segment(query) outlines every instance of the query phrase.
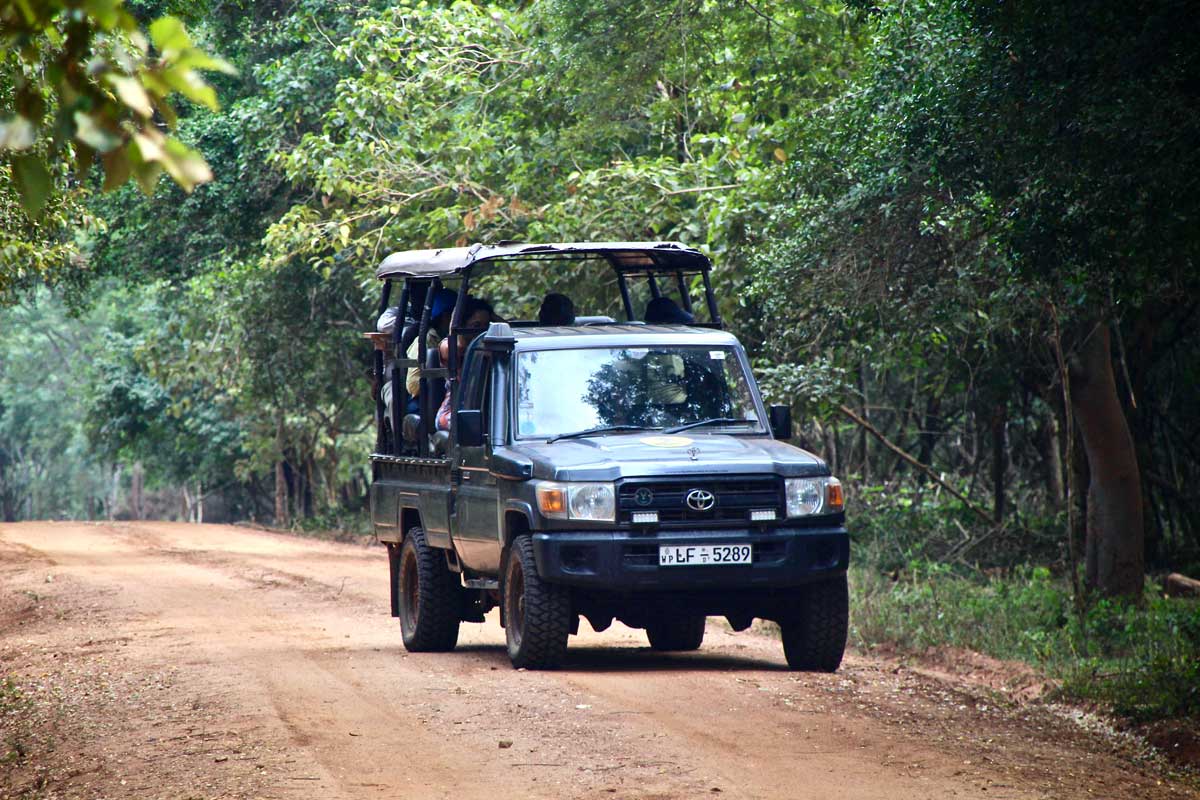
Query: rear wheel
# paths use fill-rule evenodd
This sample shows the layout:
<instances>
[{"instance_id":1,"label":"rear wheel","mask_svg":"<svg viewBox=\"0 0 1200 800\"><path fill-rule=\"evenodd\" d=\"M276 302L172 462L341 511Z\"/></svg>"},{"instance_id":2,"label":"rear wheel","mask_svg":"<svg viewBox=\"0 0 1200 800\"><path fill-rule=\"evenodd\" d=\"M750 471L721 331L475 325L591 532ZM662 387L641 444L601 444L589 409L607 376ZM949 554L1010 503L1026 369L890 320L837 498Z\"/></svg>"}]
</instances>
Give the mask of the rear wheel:
<instances>
[{"instance_id":1,"label":"rear wheel","mask_svg":"<svg viewBox=\"0 0 1200 800\"><path fill-rule=\"evenodd\" d=\"M804 586L799 593L799 607L793 616L780 621L784 651L788 666L796 670L835 672L842 661L848 630L848 588L846 576L841 577Z\"/></svg>"},{"instance_id":2,"label":"rear wheel","mask_svg":"<svg viewBox=\"0 0 1200 800\"><path fill-rule=\"evenodd\" d=\"M408 534L401 548L398 573L399 615L405 648L411 652L435 652L452 650L456 645L459 629L460 586L454 573L449 570L443 553L427 544L423 529L415 526Z\"/></svg>"},{"instance_id":3,"label":"rear wheel","mask_svg":"<svg viewBox=\"0 0 1200 800\"><path fill-rule=\"evenodd\" d=\"M510 546L505 563L503 593L502 597L508 653L514 668L551 669L560 665L565 658L572 619L569 590L564 587L546 583L538 576L531 539L527 536L518 536Z\"/></svg>"},{"instance_id":4,"label":"rear wheel","mask_svg":"<svg viewBox=\"0 0 1200 800\"><path fill-rule=\"evenodd\" d=\"M660 651L692 651L700 648L704 639L706 618L700 615L679 615L658 620L646 626L646 634L652 649Z\"/></svg>"}]
</instances>

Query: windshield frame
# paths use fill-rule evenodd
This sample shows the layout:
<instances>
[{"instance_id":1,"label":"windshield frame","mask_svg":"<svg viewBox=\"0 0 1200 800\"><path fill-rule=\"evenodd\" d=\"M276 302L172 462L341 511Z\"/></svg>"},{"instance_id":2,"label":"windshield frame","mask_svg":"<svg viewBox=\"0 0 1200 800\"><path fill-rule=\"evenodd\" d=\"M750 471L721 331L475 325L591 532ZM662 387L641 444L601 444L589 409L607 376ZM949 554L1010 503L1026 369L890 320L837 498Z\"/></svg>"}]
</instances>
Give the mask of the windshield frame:
<instances>
[{"instance_id":1,"label":"windshield frame","mask_svg":"<svg viewBox=\"0 0 1200 800\"><path fill-rule=\"evenodd\" d=\"M519 382L517 364L520 356L532 352L583 350L609 350L642 348L703 347L732 351L741 370L757 417L754 426L743 424L735 426L704 426L689 430L679 435L703 435L770 436L769 417L759 388L745 351L736 340L716 342L680 341L664 342L656 337L654 341L638 342L618 342L572 343L568 345L558 345L551 339L531 341L512 352L508 367L511 377L506 388L508 405L511 410L507 422L509 443L542 443L561 434L575 431L541 434L519 435ZM661 434L661 428L647 428L643 430L636 430L596 435L648 435Z\"/></svg>"}]
</instances>

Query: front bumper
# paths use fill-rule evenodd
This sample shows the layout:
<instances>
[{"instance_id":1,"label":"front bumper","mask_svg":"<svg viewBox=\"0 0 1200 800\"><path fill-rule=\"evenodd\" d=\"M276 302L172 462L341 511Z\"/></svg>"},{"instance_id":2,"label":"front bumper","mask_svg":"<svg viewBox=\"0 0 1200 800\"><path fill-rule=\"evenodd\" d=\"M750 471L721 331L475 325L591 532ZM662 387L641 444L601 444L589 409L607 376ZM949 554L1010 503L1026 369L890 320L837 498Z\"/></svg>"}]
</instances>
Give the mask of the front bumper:
<instances>
[{"instance_id":1,"label":"front bumper","mask_svg":"<svg viewBox=\"0 0 1200 800\"><path fill-rule=\"evenodd\" d=\"M546 582L607 590L630 591L728 589L751 589L795 586L845 573L849 562L849 538L844 526L810 528L798 527L673 530L660 530L654 535L630 531L563 531L534 533L533 546L539 574ZM744 565L715 565L659 566L659 546L702 544L751 544L754 548L752 563Z\"/></svg>"}]
</instances>

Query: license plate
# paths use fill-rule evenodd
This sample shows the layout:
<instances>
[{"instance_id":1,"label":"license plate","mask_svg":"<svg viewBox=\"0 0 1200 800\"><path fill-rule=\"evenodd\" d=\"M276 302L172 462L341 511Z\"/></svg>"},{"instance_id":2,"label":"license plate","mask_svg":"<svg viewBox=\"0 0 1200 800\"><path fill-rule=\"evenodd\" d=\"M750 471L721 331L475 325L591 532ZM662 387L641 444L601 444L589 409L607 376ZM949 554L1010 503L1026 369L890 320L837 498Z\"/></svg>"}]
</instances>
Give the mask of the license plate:
<instances>
[{"instance_id":1,"label":"license plate","mask_svg":"<svg viewBox=\"0 0 1200 800\"><path fill-rule=\"evenodd\" d=\"M752 563L752 545L703 545L681 546L660 546L659 561L660 566L746 564Z\"/></svg>"}]
</instances>

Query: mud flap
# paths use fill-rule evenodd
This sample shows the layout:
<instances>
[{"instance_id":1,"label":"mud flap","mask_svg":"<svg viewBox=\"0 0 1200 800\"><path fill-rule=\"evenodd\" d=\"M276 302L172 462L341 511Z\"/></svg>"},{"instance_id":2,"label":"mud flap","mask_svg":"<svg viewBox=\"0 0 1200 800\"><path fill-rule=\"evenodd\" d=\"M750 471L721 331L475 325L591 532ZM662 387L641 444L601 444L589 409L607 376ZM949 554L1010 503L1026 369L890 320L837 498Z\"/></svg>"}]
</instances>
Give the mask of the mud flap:
<instances>
[{"instance_id":1,"label":"mud flap","mask_svg":"<svg viewBox=\"0 0 1200 800\"><path fill-rule=\"evenodd\" d=\"M390 611L392 617L399 617L399 593L400 549L399 545L388 542L387 547L389 567Z\"/></svg>"}]
</instances>

